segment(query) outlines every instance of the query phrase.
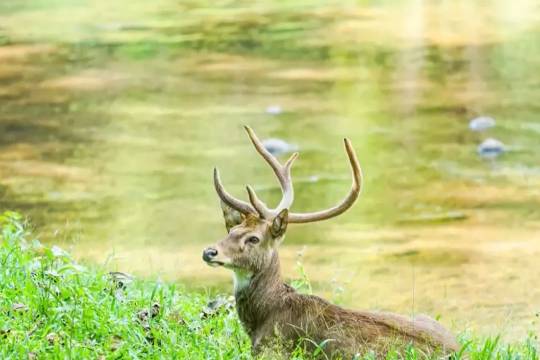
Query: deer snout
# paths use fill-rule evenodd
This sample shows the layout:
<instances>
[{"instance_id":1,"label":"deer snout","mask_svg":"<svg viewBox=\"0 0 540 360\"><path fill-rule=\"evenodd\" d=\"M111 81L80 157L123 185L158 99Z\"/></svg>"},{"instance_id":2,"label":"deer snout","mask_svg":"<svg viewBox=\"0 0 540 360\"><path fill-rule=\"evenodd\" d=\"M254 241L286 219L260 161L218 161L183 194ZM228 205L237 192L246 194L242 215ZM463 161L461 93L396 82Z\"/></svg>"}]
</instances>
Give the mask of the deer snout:
<instances>
[{"instance_id":1,"label":"deer snout","mask_svg":"<svg viewBox=\"0 0 540 360\"><path fill-rule=\"evenodd\" d=\"M227 266L231 265L231 259L225 255L221 248L218 245L214 247L208 247L204 249L202 257L205 262L209 265L215 267L219 266L223 266L227 267Z\"/></svg>"},{"instance_id":2,"label":"deer snout","mask_svg":"<svg viewBox=\"0 0 540 360\"><path fill-rule=\"evenodd\" d=\"M212 261L218 254L218 250L212 247L207 247L209 248L204 249L202 257L204 261L208 262L212 262Z\"/></svg>"}]
</instances>

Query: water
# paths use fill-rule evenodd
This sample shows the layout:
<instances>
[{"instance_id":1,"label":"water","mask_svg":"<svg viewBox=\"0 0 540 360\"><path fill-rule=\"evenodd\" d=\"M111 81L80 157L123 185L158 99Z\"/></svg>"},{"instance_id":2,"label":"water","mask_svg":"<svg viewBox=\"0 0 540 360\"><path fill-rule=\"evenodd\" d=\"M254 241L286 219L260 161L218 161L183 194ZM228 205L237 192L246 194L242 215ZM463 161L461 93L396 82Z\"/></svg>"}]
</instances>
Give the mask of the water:
<instances>
[{"instance_id":1,"label":"water","mask_svg":"<svg viewBox=\"0 0 540 360\"><path fill-rule=\"evenodd\" d=\"M333 205L347 192L350 182L347 160L342 147L342 136L351 137L367 179L359 204L340 218L316 224L291 226L281 253L286 278L296 277L295 264L299 251L316 292L350 307L432 314L458 330L470 326L482 334L503 333L510 338L520 338L530 329L540 306L540 289L533 285L540 276L540 186L539 140L540 6L533 0L501 1L311 2L229 1L218 2L161 0L152 2L56 0L4 1L0 5L0 202L3 209L16 209L28 215L41 239L64 246L84 261L104 263L112 269L187 283L190 287L230 289L230 273L208 267L201 262L201 249L224 235L220 209L211 181L213 165L218 165L228 190L245 198L244 185L249 182L273 205L279 200L279 188L269 169L252 149L240 125L249 123L262 138L278 138L299 146L301 155L293 171L296 188L294 211L313 210ZM514 149L491 162L477 156L476 145L493 136ZM468 121L477 116L495 117L497 125L483 133L469 132ZM269 114L266 109L278 106L281 111Z\"/></svg>"}]
</instances>

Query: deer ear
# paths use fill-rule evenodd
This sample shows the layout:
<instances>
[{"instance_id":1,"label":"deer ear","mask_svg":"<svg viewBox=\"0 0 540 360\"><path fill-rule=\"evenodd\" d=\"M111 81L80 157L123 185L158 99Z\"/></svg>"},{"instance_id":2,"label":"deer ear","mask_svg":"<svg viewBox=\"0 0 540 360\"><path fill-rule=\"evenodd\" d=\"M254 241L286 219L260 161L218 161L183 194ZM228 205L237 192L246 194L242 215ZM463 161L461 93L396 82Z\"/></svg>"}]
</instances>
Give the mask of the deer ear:
<instances>
[{"instance_id":1,"label":"deer ear","mask_svg":"<svg viewBox=\"0 0 540 360\"><path fill-rule=\"evenodd\" d=\"M223 213L224 218L227 231L229 232L231 228L237 225L238 225L244 221L245 217L242 213L232 208L227 205L222 201L221 202L221 206Z\"/></svg>"},{"instance_id":2,"label":"deer ear","mask_svg":"<svg viewBox=\"0 0 540 360\"><path fill-rule=\"evenodd\" d=\"M283 236L287 228L288 222L288 209L282 209L279 214L273 219L271 227L271 233L274 238L277 238Z\"/></svg>"}]
</instances>

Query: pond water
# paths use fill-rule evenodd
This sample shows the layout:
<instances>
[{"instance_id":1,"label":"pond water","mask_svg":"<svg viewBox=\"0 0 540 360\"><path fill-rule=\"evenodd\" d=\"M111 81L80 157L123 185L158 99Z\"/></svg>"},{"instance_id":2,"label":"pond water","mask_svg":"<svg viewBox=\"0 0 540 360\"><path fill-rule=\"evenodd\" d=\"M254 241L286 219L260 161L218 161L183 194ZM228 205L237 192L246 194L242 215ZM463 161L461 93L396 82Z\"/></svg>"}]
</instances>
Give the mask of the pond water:
<instances>
[{"instance_id":1,"label":"pond water","mask_svg":"<svg viewBox=\"0 0 540 360\"><path fill-rule=\"evenodd\" d=\"M226 270L209 268L201 260L201 250L225 234L219 203L212 187L212 167L218 165L227 188L237 196L245 196L244 185L250 182L272 205L281 196L273 174L251 148L241 126L249 123L262 138L280 138L299 147L301 154L293 172L296 189L295 212L330 207L346 193L350 183L348 164L341 143L345 135L353 141L365 175L365 187L359 203L344 216L325 222L291 227L281 252L285 278L299 277L295 265L299 255L317 293L351 307L431 314L458 331L470 327L483 335L502 333L511 340L539 330L540 288L540 108L540 6L536 0L492 1L282 1L157 1L3 0L0 4L0 208L19 210L30 218L40 239L67 247L77 258L141 276L177 281L197 289L231 289L230 275ZM503 142L507 151L495 159L480 159L476 147L489 137ZM471 132L468 121L479 116L493 116L497 125L483 132Z\"/></svg>"}]
</instances>

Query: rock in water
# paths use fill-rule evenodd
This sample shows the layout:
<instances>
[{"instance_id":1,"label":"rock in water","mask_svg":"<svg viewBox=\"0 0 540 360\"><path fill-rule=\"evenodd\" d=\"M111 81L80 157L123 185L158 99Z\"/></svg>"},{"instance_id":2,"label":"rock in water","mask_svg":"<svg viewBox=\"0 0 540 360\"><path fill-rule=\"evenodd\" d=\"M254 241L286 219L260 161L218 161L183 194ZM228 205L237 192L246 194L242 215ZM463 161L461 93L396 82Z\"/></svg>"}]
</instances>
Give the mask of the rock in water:
<instances>
[{"instance_id":1,"label":"rock in water","mask_svg":"<svg viewBox=\"0 0 540 360\"><path fill-rule=\"evenodd\" d=\"M484 131L495 126L495 120L492 118L488 116L482 116L475 118L470 121L469 126L470 130L473 131L479 132Z\"/></svg>"},{"instance_id":2,"label":"rock in water","mask_svg":"<svg viewBox=\"0 0 540 360\"><path fill-rule=\"evenodd\" d=\"M266 113L273 115L277 115L281 114L283 110L282 110L281 106L277 105L271 105L266 108Z\"/></svg>"},{"instance_id":3,"label":"rock in water","mask_svg":"<svg viewBox=\"0 0 540 360\"><path fill-rule=\"evenodd\" d=\"M481 143L477 148L477 152L481 157L489 159L493 159L497 157L506 151L505 145L498 140L492 138L488 138Z\"/></svg>"},{"instance_id":4,"label":"rock in water","mask_svg":"<svg viewBox=\"0 0 540 360\"><path fill-rule=\"evenodd\" d=\"M296 145L290 144L285 141L281 139L274 138L270 138L263 141L263 145L271 154L275 156L286 153L289 153L297 150L298 148Z\"/></svg>"}]
</instances>

